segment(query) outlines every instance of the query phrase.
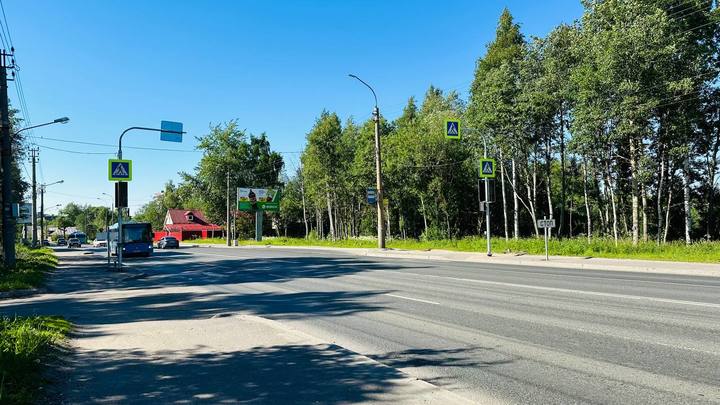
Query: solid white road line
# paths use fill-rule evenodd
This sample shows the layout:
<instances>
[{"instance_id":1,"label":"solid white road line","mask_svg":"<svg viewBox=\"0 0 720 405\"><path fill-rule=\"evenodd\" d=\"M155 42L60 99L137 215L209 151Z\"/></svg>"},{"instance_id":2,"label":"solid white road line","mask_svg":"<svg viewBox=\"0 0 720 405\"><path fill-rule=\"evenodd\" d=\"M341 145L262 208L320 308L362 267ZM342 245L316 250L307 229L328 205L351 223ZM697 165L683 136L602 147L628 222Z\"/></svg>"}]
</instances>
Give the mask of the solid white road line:
<instances>
[{"instance_id":1,"label":"solid white road line","mask_svg":"<svg viewBox=\"0 0 720 405\"><path fill-rule=\"evenodd\" d=\"M679 300L664 298L611 293L591 291L577 290L553 287L537 286L513 283L481 280L455 277L441 276L407 272L392 272L396 274L404 274L435 278L447 279L456 281L469 282L480 284L494 285L508 287L531 289L536 290L557 292L589 295L594 296L638 300L645 300L665 303L685 305L699 306L711 308L720 308L720 304L692 301Z\"/></svg>"},{"instance_id":2,"label":"solid white road line","mask_svg":"<svg viewBox=\"0 0 720 405\"><path fill-rule=\"evenodd\" d=\"M385 294L385 295L396 298L414 301L431 304L434 305L440 305L440 303L432 301L425 300L416 298L407 297L399 295L391 294Z\"/></svg>"}]
</instances>

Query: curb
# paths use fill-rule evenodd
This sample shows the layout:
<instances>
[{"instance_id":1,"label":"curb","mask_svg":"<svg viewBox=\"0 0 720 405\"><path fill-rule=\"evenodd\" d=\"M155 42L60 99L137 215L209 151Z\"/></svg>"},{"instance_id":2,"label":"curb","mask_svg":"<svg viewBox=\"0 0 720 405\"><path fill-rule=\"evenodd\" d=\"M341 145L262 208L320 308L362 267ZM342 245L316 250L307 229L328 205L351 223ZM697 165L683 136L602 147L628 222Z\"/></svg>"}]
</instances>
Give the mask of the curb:
<instances>
[{"instance_id":1,"label":"curb","mask_svg":"<svg viewBox=\"0 0 720 405\"><path fill-rule=\"evenodd\" d=\"M716 277L720 277L720 265L703 263L670 262L658 261L659 267L645 264L610 264L581 262L593 259L568 257L550 257L551 261L504 258L500 257L488 257L484 255L480 257L473 257L471 253L461 252L465 257L454 257L417 251L399 250L388 249L384 250L374 250L363 248L339 248L315 246L244 245L235 246L200 244L187 245L189 247L208 248L277 249L308 250L317 250L349 254L357 256L419 260L445 261L484 264L513 265L517 266L585 270L650 273L676 275ZM710 266L717 267L717 269L705 269L691 268L698 266ZM675 266L678 268L667 268L661 266ZM622 262L633 262L632 258ZM575 260L573 263L562 260ZM455 252L448 251L449 256ZM608 259L597 258L601 260L614 260Z\"/></svg>"},{"instance_id":2,"label":"curb","mask_svg":"<svg viewBox=\"0 0 720 405\"><path fill-rule=\"evenodd\" d=\"M27 289L15 290L0 292L0 299L16 298L20 298L34 295L39 294L43 294L47 292L47 288L35 288L31 289Z\"/></svg>"}]
</instances>

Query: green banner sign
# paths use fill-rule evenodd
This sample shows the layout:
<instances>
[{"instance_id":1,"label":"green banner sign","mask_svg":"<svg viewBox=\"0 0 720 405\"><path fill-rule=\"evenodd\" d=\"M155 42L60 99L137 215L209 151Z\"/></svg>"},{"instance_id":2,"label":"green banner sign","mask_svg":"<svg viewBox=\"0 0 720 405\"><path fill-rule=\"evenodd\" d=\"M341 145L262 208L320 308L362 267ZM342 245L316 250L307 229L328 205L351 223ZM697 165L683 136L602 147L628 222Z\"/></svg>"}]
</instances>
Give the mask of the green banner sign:
<instances>
[{"instance_id":1,"label":"green banner sign","mask_svg":"<svg viewBox=\"0 0 720 405\"><path fill-rule=\"evenodd\" d=\"M281 195L280 190L276 189L254 188L237 188L237 209L241 211L246 211L251 212L259 210L274 212L278 212L280 208L280 199Z\"/></svg>"}]
</instances>

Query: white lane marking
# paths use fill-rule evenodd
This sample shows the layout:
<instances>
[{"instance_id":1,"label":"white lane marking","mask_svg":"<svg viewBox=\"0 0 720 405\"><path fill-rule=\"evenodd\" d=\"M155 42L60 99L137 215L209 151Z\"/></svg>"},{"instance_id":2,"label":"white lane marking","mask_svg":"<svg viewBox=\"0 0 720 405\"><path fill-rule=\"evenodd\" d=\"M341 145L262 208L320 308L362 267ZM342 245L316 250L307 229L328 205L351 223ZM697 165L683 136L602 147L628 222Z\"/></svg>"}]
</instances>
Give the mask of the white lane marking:
<instances>
[{"instance_id":1,"label":"white lane marking","mask_svg":"<svg viewBox=\"0 0 720 405\"><path fill-rule=\"evenodd\" d=\"M454 277L432 275L400 271L396 274L406 274L427 277L447 279L458 281L501 286L531 289L536 290L558 292L589 295L596 296L637 300L644 300L667 303L676 304L698 306L713 308L720 308L720 304L692 301L679 300L655 297L639 296L623 294L588 291L551 287L537 286L513 283L502 282L482 280Z\"/></svg>"},{"instance_id":2,"label":"white lane marking","mask_svg":"<svg viewBox=\"0 0 720 405\"><path fill-rule=\"evenodd\" d=\"M712 308L720 308L720 304L702 302L679 300L655 297L638 296L623 294L588 291L551 287L535 286L522 284L501 282L482 280L455 277L431 275L401 271L391 271L392 273L413 275L427 277L447 279L451 280L509 287L532 289L537 290L558 292L589 295L594 296L639 300L644 300L674 304L697 306ZM213 256L239 258L243 257L206 253L193 252L195 254ZM438 303L432 302L428 303L439 305ZM379 272L384 270L375 270Z\"/></svg>"},{"instance_id":3,"label":"white lane marking","mask_svg":"<svg viewBox=\"0 0 720 405\"><path fill-rule=\"evenodd\" d=\"M426 303L434 305L440 305L440 303L432 301L425 300L416 298L407 297L399 295L391 294L385 294L385 295L396 298L414 301Z\"/></svg>"}]
</instances>

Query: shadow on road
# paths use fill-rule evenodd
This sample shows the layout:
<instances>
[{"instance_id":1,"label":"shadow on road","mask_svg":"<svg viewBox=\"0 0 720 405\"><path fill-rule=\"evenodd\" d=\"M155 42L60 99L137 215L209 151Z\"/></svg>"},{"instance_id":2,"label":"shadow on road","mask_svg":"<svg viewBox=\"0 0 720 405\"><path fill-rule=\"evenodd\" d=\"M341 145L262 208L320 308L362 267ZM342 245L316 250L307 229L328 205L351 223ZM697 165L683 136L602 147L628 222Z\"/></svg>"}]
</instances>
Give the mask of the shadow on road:
<instances>
[{"instance_id":1,"label":"shadow on road","mask_svg":"<svg viewBox=\"0 0 720 405\"><path fill-rule=\"evenodd\" d=\"M283 345L285 346L256 347L248 350L225 353L206 353L200 348L194 352L168 352L156 357L141 351L115 351L105 350L81 354L75 362L78 381L85 381L98 391L87 390L83 383L73 387L69 396L73 403L93 403L109 401L113 403L171 403L186 402L231 403L244 402L282 404L354 403L376 399L378 395L391 391L398 380L407 377L398 370L359 358L351 352L335 345ZM98 384L96 380L113 380L112 384Z\"/></svg>"}]
</instances>

